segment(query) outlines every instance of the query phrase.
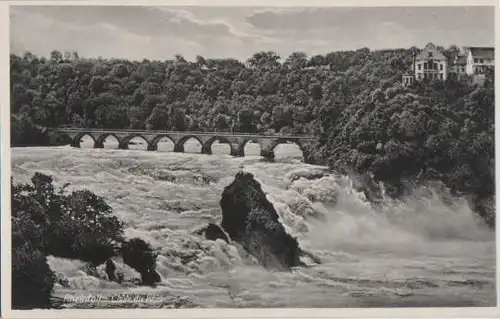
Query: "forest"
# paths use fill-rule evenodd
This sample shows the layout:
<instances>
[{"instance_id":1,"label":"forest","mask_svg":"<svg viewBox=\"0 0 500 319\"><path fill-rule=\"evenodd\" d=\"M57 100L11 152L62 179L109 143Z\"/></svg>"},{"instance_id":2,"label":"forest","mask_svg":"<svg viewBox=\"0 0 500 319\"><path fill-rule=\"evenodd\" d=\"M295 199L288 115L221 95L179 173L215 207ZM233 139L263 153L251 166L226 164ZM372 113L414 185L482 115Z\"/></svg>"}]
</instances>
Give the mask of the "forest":
<instances>
[{"instance_id":1,"label":"forest","mask_svg":"<svg viewBox=\"0 0 500 319\"><path fill-rule=\"evenodd\" d=\"M244 62L229 58L211 59L199 56L192 62L177 54L174 59L162 61L91 58L80 57L77 52L52 52L48 58L36 56L28 52L21 56L11 54L11 146L45 145L49 142L40 134L42 127L76 127L160 130L220 131L259 133L307 134L317 137L317 143L311 146L309 163L324 164L341 173L368 175L376 182L383 182L389 195L399 197L415 183L440 181L455 194L469 197L474 208L492 228L495 214L489 207L494 199L494 79L492 70L483 85L455 81L435 82L424 81L407 88L401 86L401 74L411 69L413 55L420 51L416 48L371 51L367 48L310 56L303 52L296 52L284 58L271 51L259 51ZM451 60L460 52L457 46L437 47Z\"/></svg>"}]
</instances>

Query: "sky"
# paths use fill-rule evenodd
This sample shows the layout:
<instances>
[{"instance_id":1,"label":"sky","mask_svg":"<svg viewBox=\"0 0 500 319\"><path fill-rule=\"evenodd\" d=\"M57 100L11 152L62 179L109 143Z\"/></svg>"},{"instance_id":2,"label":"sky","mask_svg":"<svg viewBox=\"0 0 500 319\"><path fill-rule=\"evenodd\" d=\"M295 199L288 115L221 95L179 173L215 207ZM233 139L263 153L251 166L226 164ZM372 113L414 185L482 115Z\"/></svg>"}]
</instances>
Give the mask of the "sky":
<instances>
[{"instance_id":1,"label":"sky","mask_svg":"<svg viewBox=\"0 0 500 319\"><path fill-rule=\"evenodd\" d=\"M192 61L198 54L207 58L234 58L244 61L260 50L275 51L285 59L291 52L303 51L309 56L341 50L348 50L366 47L373 49L423 47L429 42L446 47L454 43L460 46L494 46L494 7L301 7L230 7L116 6L10 6L10 51L19 55L27 51L47 57L52 50L67 51L77 51L80 56L93 57L162 60L172 59L177 53Z\"/></svg>"}]
</instances>

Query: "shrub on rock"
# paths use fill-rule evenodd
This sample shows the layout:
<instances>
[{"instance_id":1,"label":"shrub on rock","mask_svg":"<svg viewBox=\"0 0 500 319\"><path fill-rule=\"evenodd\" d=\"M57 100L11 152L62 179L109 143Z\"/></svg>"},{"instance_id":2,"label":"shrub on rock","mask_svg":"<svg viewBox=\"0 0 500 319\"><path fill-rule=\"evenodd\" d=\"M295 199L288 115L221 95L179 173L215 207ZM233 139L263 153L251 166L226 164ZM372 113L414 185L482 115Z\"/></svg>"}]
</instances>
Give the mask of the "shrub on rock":
<instances>
[{"instance_id":1,"label":"shrub on rock","mask_svg":"<svg viewBox=\"0 0 500 319\"><path fill-rule=\"evenodd\" d=\"M124 242L121 248L121 253L125 263L140 273L142 278L142 283L146 285L151 285L162 280L156 269L156 264L157 254L153 252L151 246L143 240L139 238L134 238L125 242Z\"/></svg>"},{"instance_id":2,"label":"shrub on rock","mask_svg":"<svg viewBox=\"0 0 500 319\"><path fill-rule=\"evenodd\" d=\"M67 196L64 192L66 185L56 191L52 177L36 172L29 184L14 184L11 179L12 221L12 240L13 262L12 273L13 289L12 293L13 308L42 308L51 307L50 296L57 279L46 260L47 255L77 259L90 262L89 269L94 269L117 254L123 241L123 223L114 215L111 207L100 197L87 190L74 191ZM151 284L160 280L160 276L155 270L156 256L149 245L141 240L137 239L124 244L127 261L141 273L143 283ZM120 274L111 278L120 282Z\"/></svg>"}]
</instances>

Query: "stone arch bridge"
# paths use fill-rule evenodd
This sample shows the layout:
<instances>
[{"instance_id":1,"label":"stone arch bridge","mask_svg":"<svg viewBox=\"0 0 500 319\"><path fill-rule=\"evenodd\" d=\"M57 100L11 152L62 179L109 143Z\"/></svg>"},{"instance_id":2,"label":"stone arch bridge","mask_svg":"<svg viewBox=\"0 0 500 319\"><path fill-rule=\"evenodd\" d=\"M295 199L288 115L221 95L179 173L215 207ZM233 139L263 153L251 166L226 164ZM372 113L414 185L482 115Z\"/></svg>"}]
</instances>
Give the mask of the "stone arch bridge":
<instances>
[{"instance_id":1,"label":"stone arch bridge","mask_svg":"<svg viewBox=\"0 0 500 319\"><path fill-rule=\"evenodd\" d=\"M165 138L170 139L174 146L174 152L184 152L184 143L188 140L192 138L196 139L201 145L201 154L212 154L211 147L215 141L229 144L232 156L244 156L244 147L249 142L259 143L261 151L261 156L268 158L274 158L274 150L277 145L285 143L294 143L299 147L305 159L309 156L306 144L312 142L316 139L310 136L292 135L267 135L236 133L222 132L155 131L94 129L86 128L48 128L47 130L55 132L62 135L68 136L71 140L71 146L76 147L80 147L80 141L85 136L90 136L94 142L94 148L103 148L105 139L110 136L115 137L118 142L118 149L128 149L129 142L136 137L142 138L147 144L147 150L152 151L156 151L160 140Z\"/></svg>"}]
</instances>

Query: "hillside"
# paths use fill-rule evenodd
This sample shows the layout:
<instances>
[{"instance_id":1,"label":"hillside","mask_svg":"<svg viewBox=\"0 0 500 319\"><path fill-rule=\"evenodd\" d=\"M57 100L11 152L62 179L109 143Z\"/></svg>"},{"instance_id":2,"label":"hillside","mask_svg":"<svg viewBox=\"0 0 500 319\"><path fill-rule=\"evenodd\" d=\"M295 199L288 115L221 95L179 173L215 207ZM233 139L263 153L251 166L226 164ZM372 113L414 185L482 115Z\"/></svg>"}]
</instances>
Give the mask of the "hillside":
<instances>
[{"instance_id":1,"label":"hillside","mask_svg":"<svg viewBox=\"0 0 500 319\"><path fill-rule=\"evenodd\" d=\"M274 52L257 52L245 63L232 59L206 59L199 56L193 63L179 56L167 61L135 61L80 58L77 53L63 54L54 50L48 60L28 53L23 56L11 55L12 145L34 145L47 143L35 126L62 126L115 128L258 132L274 132L318 135L318 142L310 152L314 155L306 161L324 164L344 173L372 174L374 180L385 182L390 195L397 196L404 192L408 183L437 180L442 182L456 194L472 195L471 202L490 225L494 225L494 210L489 209L494 196L494 89L492 76L480 87L450 82L440 83L422 83L405 90L400 84L401 75L410 67L412 55L418 48L372 51L365 48L354 51L335 52L309 57L298 51L282 61ZM454 46L444 51L447 57L457 53Z\"/></svg>"}]
</instances>

